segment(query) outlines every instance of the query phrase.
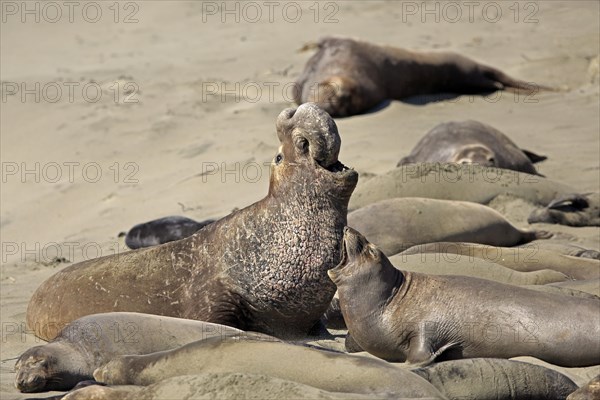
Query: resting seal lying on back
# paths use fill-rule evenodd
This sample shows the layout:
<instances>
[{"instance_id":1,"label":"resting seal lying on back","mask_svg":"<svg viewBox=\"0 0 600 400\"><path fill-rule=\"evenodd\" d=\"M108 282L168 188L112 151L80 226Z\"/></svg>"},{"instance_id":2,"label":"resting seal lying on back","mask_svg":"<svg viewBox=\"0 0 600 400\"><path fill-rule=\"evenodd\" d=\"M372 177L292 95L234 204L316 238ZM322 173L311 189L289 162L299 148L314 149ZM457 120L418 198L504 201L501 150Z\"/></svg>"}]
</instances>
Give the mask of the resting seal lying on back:
<instances>
[{"instance_id":1,"label":"resting seal lying on back","mask_svg":"<svg viewBox=\"0 0 600 400\"><path fill-rule=\"evenodd\" d=\"M243 331L228 326L199 321L145 314L122 312L89 315L74 321L65 327L53 341L47 344L30 348L19 357L15 366L16 373L15 386L23 392L33 392L71 389L77 382L93 379L93 371L119 355L134 354L144 354L173 349L191 342L217 336L219 337L243 333Z\"/></svg>"},{"instance_id":2,"label":"resting seal lying on back","mask_svg":"<svg viewBox=\"0 0 600 400\"><path fill-rule=\"evenodd\" d=\"M135 226L128 231L125 240L126 245L131 249L153 246L185 238L190 236L214 221L210 219L200 222L195 221L189 218L180 216L170 216L135 225Z\"/></svg>"},{"instance_id":3,"label":"resting seal lying on back","mask_svg":"<svg viewBox=\"0 0 600 400\"><path fill-rule=\"evenodd\" d=\"M162 245L86 261L66 268L51 277L38 288L29 302L26 321L38 337L51 340L58 332L46 329L51 324L61 327L82 316L102 312L129 311L201 320L284 337L304 336L319 320L333 297L335 286L328 278L326 271L336 265L339 260L341 239L346 221L348 202L359 175L339 162L340 138L334 120L314 104L305 104L296 109L286 109L277 118L277 135L282 145L271 166L269 193L264 199L213 223L188 238Z\"/></svg>"},{"instance_id":4,"label":"resting seal lying on back","mask_svg":"<svg viewBox=\"0 0 600 400\"><path fill-rule=\"evenodd\" d=\"M459 54L447 52L419 52L386 46L381 46L348 38L334 37L325 37L316 44L318 51L308 61L303 72L297 80L294 92L294 100L299 104L307 102L315 102L333 116L350 116L366 112L388 99L402 99L419 94L451 93L470 94L484 93L511 88L533 93L539 88L532 84L512 78L495 68L480 64Z\"/></svg>"},{"instance_id":5,"label":"resting seal lying on back","mask_svg":"<svg viewBox=\"0 0 600 400\"><path fill-rule=\"evenodd\" d=\"M560 366L586 366L600 364L600 300L588 299L556 295L480 279L461 276L439 276L400 271L394 267L380 250L351 228L345 228L341 263L328 274L337 285L341 309L348 328L357 344L369 353L389 361L429 364L437 360L484 357L507 358L523 355L530 355Z\"/></svg>"},{"instance_id":6,"label":"resting seal lying on back","mask_svg":"<svg viewBox=\"0 0 600 400\"><path fill-rule=\"evenodd\" d=\"M476 164L484 166L501 168L539 175L533 164L546 159L546 156L540 156L526 150L522 150L511 140L505 134L490 126L477 121L470 120L459 122L447 122L438 125L428 132L417 144L409 155L401 159L397 166L416 163L429 162L443 162L465 164Z\"/></svg>"}]
</instances>

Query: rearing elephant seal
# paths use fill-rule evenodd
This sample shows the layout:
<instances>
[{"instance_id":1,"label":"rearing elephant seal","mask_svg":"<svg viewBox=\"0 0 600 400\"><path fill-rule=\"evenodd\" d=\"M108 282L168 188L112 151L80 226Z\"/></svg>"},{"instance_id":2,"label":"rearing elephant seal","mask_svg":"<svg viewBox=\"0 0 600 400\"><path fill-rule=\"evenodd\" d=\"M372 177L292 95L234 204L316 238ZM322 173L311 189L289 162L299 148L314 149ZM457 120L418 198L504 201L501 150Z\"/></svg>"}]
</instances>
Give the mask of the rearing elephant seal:
<instances>
[{"instance_id":1,"label":"rearing elephant seal","mask_svg":"<svg viewBox=\"0 0 600 400\"><path fill-rule=\"evenodd\" d=\"M447 52L418 52L386 46L380 46L362 41L339 37L327 37L320 40L315 46L319 50L308 61L294 88L294 99L297 103L314 102L335 117L349 116L363 113L375 107L387 99L402 99L419 94L450 93L473 94L490 92L510 88L524 90L528 93L535 93L536 89L535 85L512 78L495 68L480 64L459 54Z\"/></svg>"},{"instance_id":2,"label":"rearing elephant seal","mask_svg":"<svg viewBox=\"0 0 600 400\"><path fill-rule=\"evenodd\" d=\"M332 118L314 104L305 104L296 109L286 109L277 117L277 133L281 146L272 164L268 196L213 223L186 239L157 246L86 261L66 268L51 277L37 289L30 301L27 312L27 323L40 338L52 339L59 330L50 331L49 326L60 327L82 316L102 312L125 311L163 315L212 322L286 338L305 335L327 309L336 287L329 279L326 271L338 264L343 228L346 224L347 205L359 175L339 162L340 139L337 128Z\"/></svg>"},{"instance_id":3,"label":"rearing elephant seal","mask_svg":"<svg viewBox=\"0 0 600 400\"><path fill-rule=\"evenodd\" d=\"M502 168L539 175L533 164L545 160L546 156L540 156L526 150L522 150L510 139L500 131L486 124L477 121L470 120L459 122L448 122L437 125L424 136L420 140L409 155L401 159L397 166L408 164L424 162L442 162L470 164L477 164L485 166Z\"/></svg>"},{"instance_id":4,"label":"rearing elephant seal","mask_svg":"<svg viewBox=\"0 0 600 400\"><path fill-rule=\"evenodd\" d=\"M328 274L337 285L341 309L349 331L358 345L373 355L388 360L427 365L437 360L484 357L501 358L529 355L557 365L572 367L600 364L600 300L579 298L552 294L465 276L439 276L400 271L394 267L380 250L351 228L345 228L341 263Z\"/></svg>"}]
</instances>

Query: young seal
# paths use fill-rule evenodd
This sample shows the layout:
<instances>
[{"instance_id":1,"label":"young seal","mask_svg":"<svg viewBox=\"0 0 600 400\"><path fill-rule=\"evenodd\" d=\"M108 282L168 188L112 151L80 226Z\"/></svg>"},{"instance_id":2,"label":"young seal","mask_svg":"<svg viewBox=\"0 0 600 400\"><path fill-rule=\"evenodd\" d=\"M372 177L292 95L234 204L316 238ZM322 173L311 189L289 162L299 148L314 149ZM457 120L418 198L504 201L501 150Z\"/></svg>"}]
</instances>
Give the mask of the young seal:
<instances>
[{"instance_id":1,"label":"young seal","mask_svg":"<svg viewBox=\"0 0 600 400\"><path fill-rule=\"evenodd\" d=\"M173 376L190 375L201 373L244 373L257 374L292 381L327 391L354 394L377 394L386 398L444 398L437 389L423 378L407 370L401 369L381 360L278 342L258 340L246 337L231 337L227 338L212 338L191 343L174 350L146 355L117 357L93 373L97 381L112 385L132 384L146 386Z\"/></svg>"},{"instance_id":2,"label":"young seal","mask_svg":"<svg viewBox=\"0 0 600 400\"><path fill-rule=\"evenodd\" d=\"M338 264L340 253L340 244L346 222L348 201L358 180L358 174L339 162L340 138L333 119L314 104L305 104L296 109L285 109L277 118L277 135L282 145L271 166L270 187L266 197L207 226L190 237L175 242L86 261L66 268L46 280L32 296L27 311L27 323L37 336L48 340L53 339L58 331L49 331L48 326L62 326L82 316L102 312L129 311L201 320L284 337L304 336L318 321L327 308L335 291L335 285L328 279L326 271Z\"/></svg>"},{"instance_id":3,"label":"young seal","mask_svg":"<svg viewBox=\"0 0 600 400\"><path fill-rule=\"evenodd\" d=\"M558 372L541 366L515 361L487 358L476 358L441 362L424 368L415 369L411 371L426 379L450 399L473 400L524 399L557 400L564 400L567 396L578 388L572 380Z\"/></svg>"},{"instance_id":4,"label":"young seal","mask_svg":"<svg viewBox=\"0 0 600 400\"><path fill-rule=\"evenodd\" d=\"M580 194L570 194L557 198L545 207L534 210L528 217L528 223L544 223L557 224L580 227L583 226L600 226L600 193Z\"/></svg>"},{"instance_id":5,"label":"young seal","mask_svg":"<svg viewBox=\"0 0 600 400\"><path fill-rule=\"evenodd\" d=\"M471 259L476 258L495 263L517 271L525 272L538 271L544 269L558 271L574 279L587 279L600 278L600 261L585 258L569 256L540 248L536 245L524 247L498 247L472 243L448 242L440 242L417 245L402 252L401 255L424 254L439 254L453 261L465 258ZM449 256L456 255L457 257Z\"/></svg>"},{"instance_id":6,"label":"young seal","mask_svg":"<svg viewBox=\"0 0 600 400\"><path fill-rule=\"evenodd\" d=\"M471 164L514 170L530 174L540 175L532 164L545 160L546 156L540 156L526 150L522 150L502 132L486 124L477 121L469 120L460 122L447 122L438 125L428 132L417 144L409 155L401 159L396 166L426 162L437 162Z\"/></svg>"},{"instance_id":7,"label":"young seal","mask_svg":"<svg viewBox=\"0 0 600 400\"><path fill-rule=\"evenodd\" d=\"M88 315L76 320L63 328L55 339L47 344L30 348L20 356L15 365L16 374L15 383L16 388L23 392L33 392L57 390L69 390L81 381L93 379L93 371L108 362L116 356L130 354L144 354L173 349L194 341L216 336L223 336L244 333L240 330L228 326L199 321L146 314L121 312Z\"/></svg>"},{"instance_id":8,"label":"young seal","mask_svg":"<svg viewBox=\"0 0 600 400\"><path fill-rule=\"evenodd\" d=\"M314 102L335 117L351 116L369 111L387 99L403 99L414 95L442 93L473 94L487 93L499 90L512 89L522 90L526 93L534 93L542 87L512 78L499 70L476 62L459 54L447 52L419 52L386 46L381 46L348 38L334 37L325 37L313 46L308 44L305 48L317 47L317 52L308 61L303 72L296 81L294 99L297 103Z\"/></svg>"},{"instance_id":9,"label":"young seal","mask_svg":"<svg viewBox=\"0 0 600 400\"><path fill-rule=\"evenodd\" d=\"M190 236L209 224L216 221L211 219L198 222L186 217L178 216L170 216L135 225L129 230L125 238L125 243L130 249L134 249L153 246L182 239Z\"/></svg>"},{"instance_id":10,"label":"young seal","mask_svg":"<svg viewBox=\"0 0 600 400\"><path fill-rule=\"evenodd\" d=\"M523 199L533 204L545 206L562 194L577 192L572 187L538 176L511 170L468 164L422 163L405 165L394 169L386 173L372 178L359 185L353 195L349 205L351 211L382 200L399 197L419 197L449 200L468 201L483 204L487 204L500 195L508 195Z\"/></svg>"},{"instance_id":11,"label":"young seal","mask_svg":"<svg viewBox=\"0 0 600 400\"><path fill-rule=\"evenodd\" d=\"M534 291L511 285L462 276L439 276L400 271L394 267L380 250L351 228L345 228L341 263L328 273L337 286L342 312L348 328L357 344L370 353L385 360L427 365L437 360L486 357L495 358L507 358L523 355L530 355L560 366L586 366L600 364L600 300L577 298Z\"/></svg>"},{"instance_id":12,"label":"young seal","mask_svg":"<svg viewBox=\"0 0 600 400\"><path fill-rule=\"evenodd\" d=\"M552 235L548 232L523 230L514 226L498 212L491 208L477 203L412 197L410 198L395 198L379 201L349 213L348 218L348 225L362 233L368 240L376 245L388 256L401 252L415 245L427 243L445 241L470 242L496 246L512 246L529 242L536 239L548 238Z\"/></svg>"}]
</instances>

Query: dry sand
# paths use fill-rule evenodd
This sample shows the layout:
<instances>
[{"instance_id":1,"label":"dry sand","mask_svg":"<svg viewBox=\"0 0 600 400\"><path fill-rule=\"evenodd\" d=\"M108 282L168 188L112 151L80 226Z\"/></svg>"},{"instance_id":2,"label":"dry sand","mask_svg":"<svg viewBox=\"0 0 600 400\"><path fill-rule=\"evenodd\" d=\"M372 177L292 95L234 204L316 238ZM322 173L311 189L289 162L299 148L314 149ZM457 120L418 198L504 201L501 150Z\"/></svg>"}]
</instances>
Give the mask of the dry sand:
<instances>
[{"instance_id":1,"label":"dry sand","mask_svg":"<svg viewBox=\"0 0 600 400\"><path fill-rule=\"evenodd\" d=\"M538 94L529 99L503 93L488 98L463 96L455 100L420 105L396 101L377 113L337 120L342 139L341 161L356 168L365 177L390 170L435 124L452 120L477 119L507 133L519 146L550 157L538 167L542 174L587 192L600 190L600 138L598 57L600 28L598 1L568 1L510 2L475 2L472 19L467 6L461 3L462 19L452 23L457 11L432 1L426 7L440 12L425 15L421 2L359 1L277 3L270 17L268 7L257 1L263 17L252 23L257 11L239 4L239 23L234 15L212 14L213 2L142 1L119 4L117 16L112 2L98 2L89 7L78 3L69 22L69 9L58 2L62 16L55 23L56 11L38 2L28 3L31 10L37 5L40 15L23 14L22 3L3 1L2 6L1 43L1 147L2 169L1 218L2 266L0 286L2 326L0 392L2 399L22 398L13 387L14 357L39 342L24 327L26 305L37 285L66 264L51 263L55 255L74 262L123 250L119 233L142 221L175 214L198 219L221 216L264 197L268 186L268 164L278 148L274 125L278 112L291 105L284 89L300 72L311 53L296 51L306 43L331 34L351 36L378 43L423 50L455 50L522 79L562 89ZM588 247L600 249L599 229L543 226L577 236ZM528 208L518 201L495 204L514 222L524 227ZM294 23L296 6L303 6L299 21ZM217 173L201 175L218 165ZM103 14L94 24L96 8ZM21 89L34 90L23 97Z\"/></svg>"}]
</instances>

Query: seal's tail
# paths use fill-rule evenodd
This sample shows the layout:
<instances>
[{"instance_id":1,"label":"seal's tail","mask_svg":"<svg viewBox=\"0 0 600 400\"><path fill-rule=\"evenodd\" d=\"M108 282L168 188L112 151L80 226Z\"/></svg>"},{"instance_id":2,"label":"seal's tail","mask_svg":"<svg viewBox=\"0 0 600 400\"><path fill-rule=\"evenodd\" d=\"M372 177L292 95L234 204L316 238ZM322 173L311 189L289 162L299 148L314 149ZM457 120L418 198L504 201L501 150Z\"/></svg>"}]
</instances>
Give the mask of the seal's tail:
<instances>
[{"instance_id":1,"label":"seal's tail","mask_svg":"<svg viewBox=\"0 0 600 400\"><path fill-rule=\"evenodd\" d=\"M546 91L559 91L555 88L538 84L534 82L528 82L513 78L501 71L495 68L486 66L484 72L485 77L495 82L498 89L506 90L511 92L522 93L530 96L535 94L541 90Z\"/></svg>"}]
</instances>

